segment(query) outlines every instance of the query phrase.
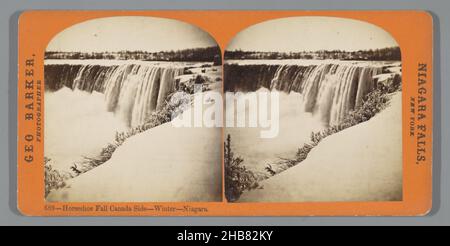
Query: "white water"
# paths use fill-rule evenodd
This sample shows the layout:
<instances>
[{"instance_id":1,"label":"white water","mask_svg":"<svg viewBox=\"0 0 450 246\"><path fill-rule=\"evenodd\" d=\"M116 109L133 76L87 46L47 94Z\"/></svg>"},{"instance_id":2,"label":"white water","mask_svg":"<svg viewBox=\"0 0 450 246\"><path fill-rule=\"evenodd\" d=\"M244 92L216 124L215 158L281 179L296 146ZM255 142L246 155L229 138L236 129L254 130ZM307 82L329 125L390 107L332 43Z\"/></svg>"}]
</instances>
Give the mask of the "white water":
<instances>
[{"instance_id":1,"label":"white water","mask_svg":"<svg viewBox=\"0 0 450 246\"><path fill-rule=\"evenodd\" d=\"M305 112L302 107L302 95L295 92L289 94L280 92L279 103L279 117L279 134L274 138L261 138L259 133L267 128L257 127L246 127L242 128L236 127L231 127L225 128L225 134L231 134L232 148L236 155L243 158L245 166L253 171L265 173L264 168L267 164L278 161L279 157L290 158L296 153L297 149L309 140L311 132L320 130L325 127L319 118L313 116L312 113ZM240 117L245 116L248 120L249 110L249 104L244 110L236 111ZM257 92L267 91L267 89L261 89L256 92L251 92L241 95L244 97L251 97Z\"/></svg>"},{"instance_id":2,"label":"white water","mask_svg":"<svg viewBox=\"0 0 450 246\"><path fill-rule=\"evenodd\" d=\"M45 152L45 156L51 158L51 163L55 169L69 171L71 166L75 163L83 160L83 156L90 157L94 157L99 154L102 148L114 140L116 131L122 131L126 129L126 125L112 113L106 111L106 107L103 95L96 92L90 93L78 90L73 91L68 88L64 88L55 92L45 92L45 139L44 144Z\"/></svg>"},{"instance_id":3,"label":"white water","mask_svg":"<svg viewBox=\"0 0 450 246\"><path fill-rule=\"evenodd\" d=\"M261 81L242 81L238 83L256 83L267 86L271 90L280 91L280 123L279 134L276 138L268 139L263 139L259 137L260 128L225 128L225 134L231 134L232 148L236 155L242 157L246 166L250 169L267 174L264 170L267 164L274 164L282 158L293 158L298 150L306 143L310 143L311 132L317 132L329 126L339 124L350 112L363 104L364 97L374 89L376 85L375 77L381 73L381 67L387 63L375 62L369 62L335 61L331 63L327 61L302 60L292 61L280 60L285 64L279 65L271 81L261 83ZM258 60L250 61L246 60L239 64L242 73L245 73L245 67L253 62L260 64ZM247 92L244 97L251 97L255 92ZM239 114L248 114L248 106L245 111L237 112ZM259 70L249 67L250 71L254 72ZM260 76L261 79L268 76ZM235 87L239 90L239 84Z\"/></svg>"},{"instance_id":4,"label":"white water","mask_svg":"<svg viewBox=\"0 0 450 246\"><path fill-rule=\"evenodd\" d=\"M150 64L140 65L132 63L108 66L88 65L77 66L69 65L62 66L70 66L74 69L78 69L76 76L73 80L73 85L70 77L68 81L62 81L57 83L67 83L71 84L71 88L86 91L96 91L104 93L108 111L113 112L124 121L126 125L133 127L143 124L151 113L161 108L165 101L168 95L176 90L175 77L183 73L184 67L148 65ZM62 75L54 75L56 80Z\"/></svg>"},{"instance_id":5,"label":"white water","mask_svg":"<svg viewBox=\"0 0 450 246\"><path fill-rule=\"evenodd\" d=\"M369 66L362 67L358 66L348 66L335 64L331 65L322 64L318 66L308 74L301 85L301 89L304 100L303 104L306 112L312 112L320 116L324 122L330 125L336 125L346 117L348 113L361 105L365 95L372 91L375 87L373 77L381 72L381 68ZM282 72L283 67L279 68Z\"/></svg>"},{"instance_id":6,"label":"white water","mask_svg":"<svg viewBox=\"0 0 450 246\"><path fill-rule=\"evenodd\" d=\"M125 131L132 127L139 126L145 123L151 113L161 108L169 94L176 90L175 78L183 73L184 65L199 66L203 63L178 63L137 61L73 60L46 60L46 66L56 66L46 74L46 81L54 84L54 88L63 87L57 91L46 90L45 95L45 156L51 158L51 164L56 169L70 172L70 167L77 163L78 168L85 157L94 158L100 153L101 149L114 141L116 133Z\"/></svg>"}]
</instances>

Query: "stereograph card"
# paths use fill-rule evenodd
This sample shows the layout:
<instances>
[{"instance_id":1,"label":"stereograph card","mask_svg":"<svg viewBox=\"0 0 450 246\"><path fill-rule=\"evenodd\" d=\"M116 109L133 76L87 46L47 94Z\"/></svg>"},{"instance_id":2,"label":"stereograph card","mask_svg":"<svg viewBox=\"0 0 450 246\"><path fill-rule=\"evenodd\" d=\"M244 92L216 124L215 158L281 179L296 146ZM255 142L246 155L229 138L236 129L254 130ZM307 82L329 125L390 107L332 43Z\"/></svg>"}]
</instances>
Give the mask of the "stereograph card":
<instances>
[{"instance_id":1,"label":"stereograph card","mask_svg":"<svg viewBox=\"0 0 450 246\"><path fill-rule=\"evenodd\" d=\"M432 124L433 110L432 17L424 11L25 11L19 17L18 47L18 208L24 215L37 216L384 216L424 216L432 207Z\"/></svg>"}]
</instances>

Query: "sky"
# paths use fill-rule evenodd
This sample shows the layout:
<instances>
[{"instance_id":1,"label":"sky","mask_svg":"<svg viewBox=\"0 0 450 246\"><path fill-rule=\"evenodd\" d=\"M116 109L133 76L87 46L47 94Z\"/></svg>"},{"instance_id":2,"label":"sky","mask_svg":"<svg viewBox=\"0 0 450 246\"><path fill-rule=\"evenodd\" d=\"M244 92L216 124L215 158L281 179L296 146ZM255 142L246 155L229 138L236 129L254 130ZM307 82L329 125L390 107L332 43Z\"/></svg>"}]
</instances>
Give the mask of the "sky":
<instances>
[{"instance_id":1,"label":"sky","mask_svg":"<svg viewBox=\"0 0 450 246\"><path fill-rule=\"evenodd\" d=\"M90 52L115 51L128 50L132 51L139 50L151 52L203 47L208 47L217 45L213 38L207 33L193 25L179 21L170 19L150 17L126 16L124 17L110 17L91 20L77 24L66 29L56 35L50 42L47 47L47 51L69 51Z\"/></svg>"},{"instance_id":2,"label":"sky","mask_svg":"<svg viewBox=\"0 0 450 246\"><path fill-rule=\"evenodd\" d=\"M233 50L240 49L246 51L278 51L276 52L331 50L340 50L351 51L382 48L395 46L399 46L389 33L378 27L369 23L345 18L327 17L290 17L263 22L252 26L240 32L228 45L227 50Z\"/></svg>"}]
</instances>

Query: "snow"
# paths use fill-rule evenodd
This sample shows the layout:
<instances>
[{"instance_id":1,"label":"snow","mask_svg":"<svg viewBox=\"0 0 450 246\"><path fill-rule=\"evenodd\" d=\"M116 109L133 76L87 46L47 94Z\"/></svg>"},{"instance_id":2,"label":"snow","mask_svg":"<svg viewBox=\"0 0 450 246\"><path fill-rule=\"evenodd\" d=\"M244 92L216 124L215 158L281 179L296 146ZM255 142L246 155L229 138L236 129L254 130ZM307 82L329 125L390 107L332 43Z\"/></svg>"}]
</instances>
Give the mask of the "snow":
<instances>
[{"instance_id":1,"label":"snow","mask_svg":"<svg viewBox=\"0 0 450 246\"><path fill-rule=\"evenodd\" d=\"M68 181L67 187L50 193L47 198L48 201L97 202L131 202L146 201L150 202L215 201L221 201L222 174L221 159L222 149L221 128L176 128L169 122L127 139L114 153L111 159L103 164L79 176Z\"/></svg>"},{"instance_id":2,"label":"snow","mask_svg":"<svg viewBox=\"0 0 450 246\"><path fill-rule=\"evenodd\" d=\"M238 202L291 202L324 201L396 201L402 199L402 158L401 93L397 92L391 97L390 106L368 121L352 127L325 138L309 153L307 159L295 166L260 183L263 188L245 192Z\"/></svg>"}]
</instances>

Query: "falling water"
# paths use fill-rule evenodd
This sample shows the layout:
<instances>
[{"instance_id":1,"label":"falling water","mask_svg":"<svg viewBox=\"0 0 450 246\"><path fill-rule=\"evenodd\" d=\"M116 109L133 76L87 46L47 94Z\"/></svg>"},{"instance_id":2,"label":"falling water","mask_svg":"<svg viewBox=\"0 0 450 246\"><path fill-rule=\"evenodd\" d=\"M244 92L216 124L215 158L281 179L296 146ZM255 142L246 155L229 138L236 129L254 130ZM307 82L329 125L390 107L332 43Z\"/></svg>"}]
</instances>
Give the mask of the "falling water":
<instances>
[{"instance_id":1,"label":"falling water","mask_svg":"<svg viewBox=\"0 0 450 246\"><path fill-rule=\"evenodd\" d=\"M104 94L107 110L114 113L124 120L128 126L137 126L143 123L153 111L160 109L166 100L168 95L176 90L175 77L182 74L184 69L181 67L165 67L152 65L132 64L126 64L109 66L97 65L73 65L66 64L62 65L45 65L45 82L47 90L54 91L64 87L90 92L96 91Z\"/></svg>"},{"instance_id":2,"label":"falling water","mask_svg":"<svg viewBox=\"0 0 450 246\"><path fill-rule=\"evenodd\" d=\"M348 113L361 105L366 95L376 88L376 81L372 78L382 71L381 67L373 66L363 66L356 64L325 64L304 66L298 65L242 65L230 64L225 66L225 89L228 91L256 91L258 88L263 87L288 93L292 91L302 94L302 106L305 112L309 112L319 116L323 123L327 125L334 125L343 120Z\"/></svg>"}]
</instances>

